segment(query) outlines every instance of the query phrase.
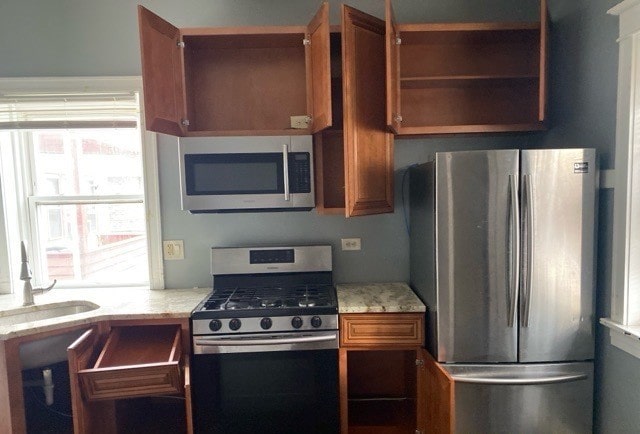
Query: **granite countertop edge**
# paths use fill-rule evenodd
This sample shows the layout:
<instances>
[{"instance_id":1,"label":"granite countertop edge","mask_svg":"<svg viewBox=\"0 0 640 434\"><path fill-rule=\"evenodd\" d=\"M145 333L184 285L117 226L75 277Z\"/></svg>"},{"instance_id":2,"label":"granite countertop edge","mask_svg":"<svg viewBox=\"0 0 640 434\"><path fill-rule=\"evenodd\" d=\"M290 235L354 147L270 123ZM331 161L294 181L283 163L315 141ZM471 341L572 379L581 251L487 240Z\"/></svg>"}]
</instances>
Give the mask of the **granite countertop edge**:
<instances>
[{"instance_id":1,"label":"granite countertop edge","mask_svg":"<svg viewBox=\"0 0 640 434\"><path fill-rule=\"evenodd\" d=\"M70 289L57 288L45 294L35 296L35 307L53 303L95 303L98 308L86 312L12 325L0 325L0 341L37 334L54 330L110 320L165 319L173 318L180 319L188 318L195 307L205 296L211 292L211 288L169 289L152 290L141 287L134 288ZM425 312L426 307L406 283L399 282L389 283L349 283L336 285L339 313L370 313ZM2 294L0 298L0 320L12 310L23 307L21 294Z\"/></svg>"},{"instance_id":2,"label":"granite countertop edge","mask_svg":"<svg viewBox=\"0 0 640 434\"><path fill-rule=\"evenodd\" d=\"M170 318L183 319L189 317L191 312L202 299L210 292L212 288L170 289L151 290L147 288L137 287L131 288L73 289L55 289L42 295L35 295L35 308L51 303L72 304L76 303L87 304L93 303L100 307L85 312L11 325L0 325L0 341L42 333L59 329L90 324L101 321L113 320L161 319ZM22 308L22 299L21 294L2 294L0 298L0 320L13 310Z\"/></svg>"}]
</instances>

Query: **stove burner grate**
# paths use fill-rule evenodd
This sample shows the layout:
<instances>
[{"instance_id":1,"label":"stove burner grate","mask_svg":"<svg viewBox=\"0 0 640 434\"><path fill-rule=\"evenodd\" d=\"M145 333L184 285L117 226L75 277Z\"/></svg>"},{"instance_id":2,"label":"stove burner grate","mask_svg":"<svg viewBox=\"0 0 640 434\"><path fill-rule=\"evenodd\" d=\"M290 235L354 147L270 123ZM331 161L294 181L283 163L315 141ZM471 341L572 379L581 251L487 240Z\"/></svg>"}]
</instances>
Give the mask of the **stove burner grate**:
<instances>
[{"instance_id":1,"label":"stove burner grate","mask_svg":"<svg viewBox=\"0 0 640 434\"><path fill-rule=\"evenodd\" d=\"M203 310L236 310L270 308L282 309L296 307L322 307L333 306L335 302L331 294L333 289L332 285L319 285L299 285L288 287L256 287L216 288L203 305Z\"/></svg>"}]
</instances>

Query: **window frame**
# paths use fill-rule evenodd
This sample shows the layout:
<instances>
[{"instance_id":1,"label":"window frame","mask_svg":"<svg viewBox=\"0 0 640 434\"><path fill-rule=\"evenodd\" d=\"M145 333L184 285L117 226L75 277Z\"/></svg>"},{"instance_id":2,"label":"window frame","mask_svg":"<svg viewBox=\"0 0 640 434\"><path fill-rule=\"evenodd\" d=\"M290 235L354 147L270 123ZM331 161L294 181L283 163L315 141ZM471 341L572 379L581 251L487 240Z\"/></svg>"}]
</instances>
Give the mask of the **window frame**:
<instances>
[{"instance_id":1,"label":"window frame","mask_svg":"<svg viewBox=\"0 0 640 434\"><path fill-rule=\"evenodd\" d=\"M601 323L610 328L611 344L639 358L640 358L640 131L638 131L640 114L640 0L625 0L607 12L620 17L618 82L617 103L613 226L611 308L610 318L601 318Z\"/></svg>"},{"instance_id":2,"label":"window frame","mask_svg":"<svg viewBox=\"0 0 640 434\"><path fill-rule=\"evenodd\" d=\"M144 113L141 77L74 77L46 78L20 78L0 79L0 89L5 92L46 93L72 93L80 91L93 92L137 92L139 96L140 112L138 125L136 129L140 135L144 184L142 195L127 197L120 195L112 197L102 196L98 200L94 197L73 196L69 199L61 199L60 197L34 196L28 191L15 191L15 198L18 210L6 210L0 193L0 243L6 244L7 249L0 249L0 293L18 292L21 284L17 272L20 262L19 242L22 238L33 241L31 250L39 252L34 231L36 204L104 203L115 200L144 203L146 218L145 218L150 289L164 289L164 279L162 253L157 146L155 134L147 132L144 123ZM22 185L26 186L30 179L28 174L22 174ZM13 174L7 173L3 182L10 183ZM49 283L34 280L34 286L41 286ZM33 158L23 155L19 159L34 162ZM7 230L17 224L20 228L19 232ZM32 266L42 266L41 262L33 261ZM30 145L29 150L23 149L21 153L30 152ZM25 134L21 132L14 132L10 134ZM9 272L3 272L2 268L7 268ZM33 167L28 169L33 173ZM116 286L128 286L122 284Z\"/></svg>"}]
</instances>

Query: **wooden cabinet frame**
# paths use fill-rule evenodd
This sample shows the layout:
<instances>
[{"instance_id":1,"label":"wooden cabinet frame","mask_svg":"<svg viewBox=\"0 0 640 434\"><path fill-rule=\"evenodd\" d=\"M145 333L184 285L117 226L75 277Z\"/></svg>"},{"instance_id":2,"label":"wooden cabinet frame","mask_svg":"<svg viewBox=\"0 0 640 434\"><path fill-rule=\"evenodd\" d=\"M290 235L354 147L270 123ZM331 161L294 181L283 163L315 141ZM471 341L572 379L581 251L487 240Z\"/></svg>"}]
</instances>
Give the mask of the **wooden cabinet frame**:
<instances>
[{"instance_id":1,"label":"wooden cabinet frame","mask_svg":"<svg viewBox=\"0 0 640 434\"><path fill-rule=\"evenodd\" d=\"M202 28L178 28L142 6L138 7L144 93L146 129L153 131L180 136L250 135L277 135L310 134L329 127L332 119L330 77L328 4L324 2L308 26L273 26ZM307 128L291 129L291 116L307 116L310 120Z\"/></svg>"},{"instance_id":2,"label":"wooden cabinet frame","mask_svg":"<svg viewBox=\"0 0 640 434\"><path fill-rule=\"evenodd\" d=\"M356 313L354 314L340 314L339 382L340 386L341 434L354 433L413 433L420 428L424 413L425 389L423 385L426 377L422 372L421 355L424 338L424 313Z\"/></svg>"},{"instance_id":3,"label":"wooden cabinet frame","mask_svg":"<svg viewBox=\"0 0 640 434\"><path fill-rule=\"evenodd\" d=\"M386 122L390 129L399 135L415 135L453 133L477 133L540 130L545 128L547 92L547 55L548 25L546 0L540 0L540 20L532 23L448 23L396 24L390 0L386 0L387 107Z\"/></svg>"}]
</instances>

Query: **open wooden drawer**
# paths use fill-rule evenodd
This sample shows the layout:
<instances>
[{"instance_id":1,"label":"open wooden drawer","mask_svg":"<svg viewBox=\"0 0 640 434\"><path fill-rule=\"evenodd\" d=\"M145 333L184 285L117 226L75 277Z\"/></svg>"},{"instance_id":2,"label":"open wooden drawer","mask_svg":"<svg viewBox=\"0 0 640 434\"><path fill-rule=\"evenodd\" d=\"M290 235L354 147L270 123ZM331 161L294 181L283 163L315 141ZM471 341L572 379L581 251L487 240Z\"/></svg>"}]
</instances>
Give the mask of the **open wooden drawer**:
<instances>
[{"instance_id":1,"label":"open wooden drawer","mask_svg":"<svg viewBox=\"0 0 640 434\"><path fill-rule=\"evenodd\" d=\"M184 394L184 383L181 364L182 359L181 330L179 325L146 325L144 326L120 326L112 328L103 347L96 358L98 338L89 331L75 342L69 349L70 363L73 359L82 361L78 364L77 379L84 399L88 401L106 400L167 394Z\"/></svg>"}]
</instances>

